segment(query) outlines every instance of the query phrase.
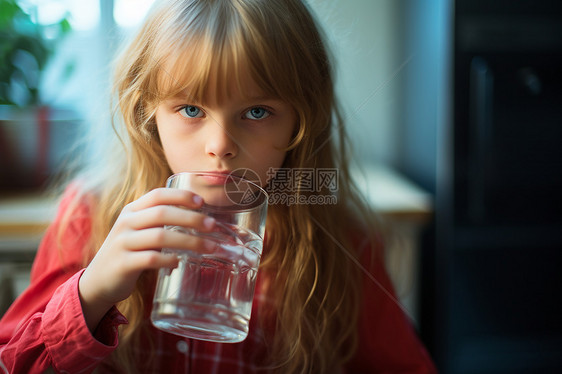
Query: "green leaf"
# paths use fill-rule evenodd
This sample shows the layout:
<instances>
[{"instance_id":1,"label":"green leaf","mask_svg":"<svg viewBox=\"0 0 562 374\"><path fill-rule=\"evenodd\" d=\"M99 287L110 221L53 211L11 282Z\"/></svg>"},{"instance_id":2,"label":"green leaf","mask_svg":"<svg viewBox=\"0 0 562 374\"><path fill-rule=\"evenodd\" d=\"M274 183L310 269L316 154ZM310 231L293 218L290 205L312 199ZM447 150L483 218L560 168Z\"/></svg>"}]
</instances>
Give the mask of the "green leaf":
<instances>
[{"instance_id":1,"label":"green leaf","mask_svg":"<svg viewBox=\"0 0 562 374\"><path fill-rule=\"evenodd\" d=\"M15 0L0 0L0 29L2 29L10 27L14 18L19 15L24 14L22 10L18 5Z\"/></svg>"},{"instance_id":2,"label":"green leaf","mask_svg":"<svg viewBox=\"0 0 562 374\"><path fill-rule=\"evenodd\" d=\"M67 18L63 18L59 23L61 31L63 35L68 33L73 30L72 29L71 25Z\"/></svg>"},{"instance_id":3,"label":"green leaf","mask_svg":"<svg viewBox=\"0 0 562 374\"><path fill-rule=\"evenodd\" d=\"M61 20L49 25L45 25L34 22L31 16L20 8L16 0L0 0L0 102L5 103L12 101L9 95L13 81L14 74L18 74L19 67L14 65L13 60L18 50L24 50L30 53L37 63L38 70L41 72L54 52L54 48L59 41L72 30L68 14ZM26 87L29 98L33 101L37 101L40 97L35 87ZM45 39L45 28L51 28L54 39ZM67 74L71 73L71 69L67 69Z\"/></svg>"}]
</instances>

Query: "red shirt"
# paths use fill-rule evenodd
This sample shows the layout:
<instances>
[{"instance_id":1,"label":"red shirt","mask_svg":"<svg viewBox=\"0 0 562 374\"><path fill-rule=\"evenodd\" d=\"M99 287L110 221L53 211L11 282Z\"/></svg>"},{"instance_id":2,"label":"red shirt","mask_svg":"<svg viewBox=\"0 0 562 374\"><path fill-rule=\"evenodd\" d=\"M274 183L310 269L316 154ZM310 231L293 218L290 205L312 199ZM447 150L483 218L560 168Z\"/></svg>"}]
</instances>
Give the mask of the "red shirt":
<instances>
[{"instance_id":1,"label":"red shirt","mask_svg":"<svg viewBox=\"0 0 562 374\"><path fill-rule=\"evenodd\" d=\"M57 228L60 224L63 213L68 207L72 194L68 193L63 197L57 217L47 232L38 250L32 269L30 286L12 305L0 321L0 372L17 373L41 373L50 368L60 373L91 373L107 357L118 345L117 325L127 322L124 316L114 307L106 314L93 335L85 324L78 292L78 282L82 272L83 248L90 231L90 220L86 203L78 209L61 240L60 251L58 245ZM381 262L364 281L364 303L359 322L359 347L353 359L337 372L350 373L432 373L436 371L430 359L396 300L391 283ZM241 343L225 344L194 340L166 333L149 326L153 339L152 348L148 343L140 347L142 357L153 356L158 373L255 373L259 371L256 363L261 362L266 352L263 332L257 323L257 304L264 301L264 295L256 291L248 338Z\"/></svg>"}]
</instances>

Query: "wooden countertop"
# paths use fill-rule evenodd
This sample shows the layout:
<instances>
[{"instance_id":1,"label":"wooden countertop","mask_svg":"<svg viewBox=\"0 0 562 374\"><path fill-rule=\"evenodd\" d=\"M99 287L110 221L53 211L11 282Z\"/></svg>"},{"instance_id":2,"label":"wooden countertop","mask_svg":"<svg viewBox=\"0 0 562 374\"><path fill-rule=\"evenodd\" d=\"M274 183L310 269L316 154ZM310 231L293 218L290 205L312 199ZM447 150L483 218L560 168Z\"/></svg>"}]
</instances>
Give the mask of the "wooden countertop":
<instances>
[{"instance_id":1,"label":"wooden countertop","mask_svg":"<svg viewBox=\"0 0 562 374\"><path fill-rule=\"evenodd\" d=\"M16 194L12 193L7 195L1 195L0 200L0 261L26 261L33 257L39 243L47 227L53 219L55 215L57 205L55 200L39 194L40 193L26 193Z\"/></svg>"},{"instance_id":2,"label":"wooden countertop","mask_svg":"<svg viewBox=\"0 0 562 374\"><path fill-rule=\"evenodd\" d=\"M37 234L44 230L54 217L56 210L56 202L52 199L41 195L37 193L26 193L22 194L12 194L0 197L0 236L11 235L18 235Z\"/></svg>"},{"instance_id":3,"label":"wooden countertop","mask_svg":"<svg viewBox=\"0 0 562 374\"><path fill-rule=\"evenodd\" d=\"M433 199L431 195L395 171L383 165L370 165L363 167L363 170L353 169L352 174L357 183L359 188L378 213L385 219L407 223L420 224L425 224L430 220L433 214Z\"/></svg>"}]
</instances>

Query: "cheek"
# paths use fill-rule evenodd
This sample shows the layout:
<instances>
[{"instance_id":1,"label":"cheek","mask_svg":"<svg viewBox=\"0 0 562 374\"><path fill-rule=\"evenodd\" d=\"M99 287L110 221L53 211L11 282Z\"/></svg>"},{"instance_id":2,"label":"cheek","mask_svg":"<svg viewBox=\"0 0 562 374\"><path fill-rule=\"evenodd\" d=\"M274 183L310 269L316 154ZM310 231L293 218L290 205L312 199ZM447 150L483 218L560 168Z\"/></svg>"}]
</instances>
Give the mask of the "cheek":
<instances>
[{"instance_id":1,"label":"cheek","mask_svg":"<svg viewBox=\"0 0 562 374\"><path fill-rule=\"evenodd\" d=\"M275 148L275 152L271 153L270 163L273 165L271 166L277 168L281 167L284 161L286 155L286 151L285 150L286 146L282 147L284 148L279 147Z\"/></svg>"},{"instance_id":2,"label":"cheek","mask_svg":"<svg viewBox=\"0 0 562 374\"><path fill-rule=\"evenodd\" d=\"M191 166L185 163L190 160L194 160L194 154L196 150L195 144L189 139L192 137L185 136L187 137L182 136L176 132L171 131L167 126L159 126L158 129L161 145L168 164L171 170L175 173Z\"/></svg>"},{"instance_id":3,"label":"cheek","mask_svg":"<svg viewBox=\"0 0 562 374\"><path fill-rule=\"evenodd\" d=\"M281 168L285 159L287 152L284 150L286 149L290 139L280 142L278 141L270 143L268 147L264 147L256 154L260 154L256 159L258 164L256 170L258 173L261 181L265 184L269 181L271 173L271 169L276 169Z\"/></svg>"}]
</instances>

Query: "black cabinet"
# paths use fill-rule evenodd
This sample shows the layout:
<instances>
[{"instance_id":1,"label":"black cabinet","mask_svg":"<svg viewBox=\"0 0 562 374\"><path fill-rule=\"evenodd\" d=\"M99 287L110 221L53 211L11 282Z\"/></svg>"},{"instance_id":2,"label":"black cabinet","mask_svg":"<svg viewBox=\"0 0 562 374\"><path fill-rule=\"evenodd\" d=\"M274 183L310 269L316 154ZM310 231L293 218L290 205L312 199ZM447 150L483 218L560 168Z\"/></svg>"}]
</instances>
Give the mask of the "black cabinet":
<instances>
[{"instance_id":1,"label":"black cabinet","mask_svg":"<svg viewBox=\"0 0 562 374\"><path fill-rule=\"evenodd\" d=\"M422 314L422 335L442 372L475 374L492 373L547 373L562 372L562 230L562 1L505 1L457 0L454 7L451 88L452 96L451 120L442 147L449 149L449 158L438 164L442 168L436 190L436 218L434 231L428 237L423 263Z\"/></svg>"}]
</instances>

